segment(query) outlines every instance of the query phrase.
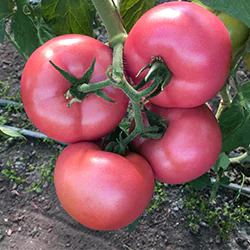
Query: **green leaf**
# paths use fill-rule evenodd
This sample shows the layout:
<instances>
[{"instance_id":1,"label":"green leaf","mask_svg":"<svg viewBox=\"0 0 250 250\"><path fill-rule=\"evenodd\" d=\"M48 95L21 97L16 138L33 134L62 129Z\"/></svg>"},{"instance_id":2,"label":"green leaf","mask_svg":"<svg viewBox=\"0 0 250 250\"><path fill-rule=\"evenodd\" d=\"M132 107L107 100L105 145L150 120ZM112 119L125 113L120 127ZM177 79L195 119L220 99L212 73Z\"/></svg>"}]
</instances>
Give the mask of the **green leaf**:
<instances>
[{"instance_id":1,"label":"green leaf","mask_svg":"<svg viewBox=\"0 0 250 250\"><path fill-rule=\"evenodd\" d=\"M217 10L221 11L233 17L234 17L243 22L249 27L250 27L250 7L249 0L242 0L238 1L234 0L201 0L202 3Z\"/></svg>"},{"instance_id":2,"label":"green leaf","mask_svg":"<svg viewBox=\"0 0 250 250\"><path fill-rule=\"evenodd\" d=\"M4 19L10 15L12 12L13 14L13 5L12 1L6 0L1 0L0 3L0 20Z\"/></svg>"},{"instance_id":3,"label":"green leaf","mask_svg":"<svg viewBox=\"0 0 250 250\"><path fill-rule=\"evenodd\" d=\"M88 0L42 0L42 14L46 21L53 23L53 28L56 34L58 35L71 33L84 34L89 36L93 36L93 8Z\"/></svg>"},{"instance_id":4,"label":"green leaf","mask_svg":"<svg viewBox=\"0 0 250 250\"><path fill-rule=\"evenodd\" d=\"M54 37L55 37L55 35L53 29L48 26L44 21L42 17L41 18L40 16L39 21L36 26L37 30L37 34L40 44L41 45Z\"/></svg>"},{"instance_id":5,"label":"green leaf","mask_svg":"<svg viewBox=\"0 0 250 250\"><path fill-rule=\"evenodd\" d=\"M0 135L4 136L15 137L19 137L23 139L25 139L25 137L18 132L9 128L7 128L3 126L0 125Z\"/></svg>"},{"instance_id":6,"label":"green leaf","mask_svg":"<svg viewBox=\"0 0 250 250\"><path fill-rule=\"evenodd\" d=\"M220 179L219 184L223 186L228 186L230 183L230 178L228 176L224 176Z\"/></svg>"},{"instance_id":7,"label":"green leaf","mask_svg":"<svg viewBox=\"0 0 250 250\"><path fill-rule=\"evenodd\" d=\"M216 172L217 172L221 169L226 170L230 163L229 157L223 152L224 153L221 153L219 157L213 167L215 171Z\"/></svg>"},{"instance_id":8,"label":"green leaf","mask_svg":"<svg viewBox=\"0 0 250 250\"><path fill-rule=\"evenodd\" d=\"M5 30L5 19L1 19L0 22L0 43L3 43L4 42Z\"/></svg>"},{"instance_id":9,"label":"green leaf","mask_svg":"<svg viewBox=\"0 0 250 250\"><path fill-rule=\"evenodd\" d=\"M230 108L223 113L219 119L219 122L222 134L222 152L229 152L240 146L247 147L250 143L250 111L248 107L250 100L250 82L246 82L240 89L240 92L236 95Z\"/></svg>"},{"instance_id":10,"label":"green leaf","mask_svg":"<svg viewBox=\"0 0 250 250\"><path fill-rule=\"evenodd\" d=\"M5 31L5 22L7 17L13 13L13 6L14 8L12 1L8 0L1 0L0 3L0 42L2 43L4 41Z\"/></svg>"},{"instance_id":11,"label":"green leaf","mask_svg":"<svg viewBox=\"0 0 250 250\"><path fill-rule=\"evenodd\" d=\"M246 43L246 50L249 54L250 53L250 34Z\"/></svg>"},{"instance_id":12,"label":"green leaf","mask_svg":"<svg viewBox=\"0 0 250 250\"><path fill-rule=\"evenodd\" d=\"M189 183L192 188L196 190L202 190L211 184L211 180L208 174L206 172L205 174L196 179L195 179L190 182Z\"/></svg>"},{"instance_id":13,"label":"green leaf","mask_svg":"<svg viewBox=\"0 0 250 250\"><path fill-rule=\"evenodd\" d=\"M128 227L128 232L132 232L130 231L134 230L140 219L140 218L139 216L136 220L129 225L128 225L127 229Z\"/></svg>"},{"instance_id":14,"label":"green leaf","mask_svg":"<svg viewBox=\"0 0 250 250\"><path fill-rule=\"evenodd\" d=\"M156 1L154 0L124 0L121 2L120 11L121 15L124 22L125 27L128 33L130 31L133 26L142 15L146 12L153 7Z\"/></svg>"},{"instance_id":15,"label":"green leaf","mask_svg":"<svg viewBox=\"0 0 250 250\"><path fill-rule=\"evenodd\" d=\"M29 0L15 0L16 3L19 9L20 8L21 9L29 3Z\"/></svg>"},{"instance_id":16,"label":"green leaf","mask_svg":"<svg viewBox=\"0 0 250 250\"><path fill-rule=\"evenodd\" d=\"M21 52L25 53L28 56L30 56L34 50L38 48L40 45L39 40L37 36L37 30L33 21L29 16L25 15L22 11L18 10L13 16L13 18L11 24L11 28L14 34L14 38L20 48Z\"/></svg>"}]
</instances>

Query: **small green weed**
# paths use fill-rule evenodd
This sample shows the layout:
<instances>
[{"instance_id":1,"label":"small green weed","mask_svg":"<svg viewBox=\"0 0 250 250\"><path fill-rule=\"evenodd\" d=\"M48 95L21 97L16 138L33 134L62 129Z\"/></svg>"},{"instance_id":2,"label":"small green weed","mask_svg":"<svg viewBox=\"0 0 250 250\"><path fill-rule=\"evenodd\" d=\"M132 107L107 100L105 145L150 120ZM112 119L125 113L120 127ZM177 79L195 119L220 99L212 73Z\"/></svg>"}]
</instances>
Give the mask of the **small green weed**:
<instances>
[{"instance_id":1,"label":"small green weed","mask_svg":"<svg viewBox=\"0 0 250 250\"><path fill-rule=\"evenodd\" d=\"M225 206L219 205L213 202L209 202L209 198L205 197L204 193L191 190L192 189L188 187L189 194L184 201L184 205L187 210L188 214L189 225L194 231L198 232L197 225L202 221L206 223L211 227L217 229L219 234L223 240L227 240L229 234L235 227L237 223L242 221L246 221L250 222L250 208L246 207L243 205L236 205L232 199L231 204Z\"/></svg>"},{"instance_id":2,"label":"small green weed","mask_svg":"<svg viewBox=\"0 0 250 250\"><path fill-rule=\"evenodd\" d=\"M26 181L25 178L22 178L16 174L18 173L13 169L12 170L12 165L10 161L7 161L6 164L6 168L1 171L2 174L8 179L12 180L16 183L18 184L23 183Z\"/></svg>"},{"instance_id":3,"label":"small green weed","mask_svg":"<svg viewBox=\"0 0 250 250\"><path fill-rule=\"evenodd\" d=\"M29 192L36 191L34 192L40 193L42 192L42 188L41 187L46 181L53 182L54 179L53 176L54 167L57 159L61 151L55 155L52 156L49 164L45 166L46 165L38 166L40 167L31 166L29 167L29 171L32 172L36 170L37 171L39 171L39 177L40 177L38 181L32 182L28 189Z\"/></svg>"},{"instance_id":4,"label":"small green weed","mask_svg":"<svg viewBox=\"0 0 250 250\"><path fill-rule=\"evenodd\" d=\"M160 181L155 181L154 194L154 196L152 200L149 205L148 210L148 212L152 212L155 209L159 208L161 204L167 200L166 189L163 188L168 186L168 185L164 183L158 182Z\"/></svg>"}]
</instances>

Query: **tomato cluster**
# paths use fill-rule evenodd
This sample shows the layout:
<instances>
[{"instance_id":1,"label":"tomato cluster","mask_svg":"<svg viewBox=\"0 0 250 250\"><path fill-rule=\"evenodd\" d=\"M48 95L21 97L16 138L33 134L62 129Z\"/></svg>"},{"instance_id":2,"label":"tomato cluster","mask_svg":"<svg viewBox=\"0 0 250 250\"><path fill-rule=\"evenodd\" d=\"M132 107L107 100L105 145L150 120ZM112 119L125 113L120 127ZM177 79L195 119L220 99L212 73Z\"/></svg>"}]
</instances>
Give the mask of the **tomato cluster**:
<instances>
[{"instance_id":1,"label":"tomato cluster","mask_svg":"<svg viewBox=\"0 0 250 250\"><path fill-rule=\"evenodd\" d=\"M221 135L219 126L212 112L204 103L210 99L218 92L223 85L229 73L232 47L229 33L218 17L200 6L186 2L170 2L155 7L142 16L130 32L124 46L125 73L137 84L145 77L146 71L136 78L138 71L150 63L152 57L161 57L172 73L172 79L160 94L149 100L146 108L167 120L168 127L162 138L157 140L136 137L132 142L135 152L127 152L124 156L103 150L94 142L113 130L125 116L128 106L128 97L119 89L112 86L104 87L103 92L115 102L110 102L92 93L86 95L82 101L74 103L68 108L68 99L64 96L72 85L51 65L50 61L77 78L81 78L89 68L95 56L96 60L93 73L88 84L107 80L106 70L112 63L112 49L95 39L82 35L66 35L54 38L43 45L32 54L25 67L21 81L21 95L27 115L37 128L53 139L71 144L62 151L56 163L54 176L56 192L63 207L77 221L90 228L100 230L112 230L127 226L140 216L150 202L154 188L154 179L171 184L184 183L199 177L211 168L220 154L221 146ZM148 120L144 117L144 125L149 126Z\"/></svg>"}]
</instances>

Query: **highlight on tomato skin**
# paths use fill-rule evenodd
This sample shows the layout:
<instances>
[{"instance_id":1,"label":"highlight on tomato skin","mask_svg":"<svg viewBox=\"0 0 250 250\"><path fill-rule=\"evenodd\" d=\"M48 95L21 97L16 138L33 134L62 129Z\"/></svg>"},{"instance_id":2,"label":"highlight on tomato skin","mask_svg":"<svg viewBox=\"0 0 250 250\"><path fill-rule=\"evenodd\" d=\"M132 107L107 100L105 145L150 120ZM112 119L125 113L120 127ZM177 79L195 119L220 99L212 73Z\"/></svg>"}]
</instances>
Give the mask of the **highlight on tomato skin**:
<instances>
[{"instance_id":1,"label":"highlight on tomato skin","mask_svg":"<svg viewBox=\"0 0 250 250\"><path fill-rule=\"evenodd\" d=\"M70 216L80 223L89 228L97 230L115 230L129 225L139 217L147 207L152 197L154 189L154 177L152 169L146 160L139 154L130 152L124 157L113 153L102 151L99 146L91 142L83 142L72 144L64 149L60 155L56 163L54 175L54 182L57 195L62 206Z\"/></svg>"},{"instance_id":2,"label":"highlight on tomato skin","mask_svg":"<svg viewBox=\"0 0 250 250\"><path fill-rule=\"evenodd\" d=\"M65 94L71 86L69 82L48 62L51 61L59 67L67 71L77 78L81 78L90 66L95 57L96 61L93 73L90 80L90 84L108 79L107 78L106 71L112 63L112 49L95 39L84 35L74 34L69 34L56 37L50 40L37 49L30 57L27 62L24 69L21 80L21 95L25 110L30 120L38 129L49 137L57 141L69 143L81 141L91 141L99 139L110 132L116 127L126 114L129 99L121 90L110 86L103 89L104 93L115 102L111 103L94 94L87 95L82 102L74 103L68 108L69 100L66 99Z\"/></svg>"},{"instance_id":3,"label":"highlight on tomato skin","mask_svg":"<svg viewBox=\"0 0 250 250\"><path fill-rule=\"evenodd\" d=\"M149 110L154 112L166 119L168 127L164 135L161 139L157 140L138 138L134 139L132 143L136 151L146 158L153 170L156 179L162 182L170 184L180 184L188 182L199 177L209 170L214 164L219 156L222 144L222 138L220 128L211 110L205 105L198 107L188 109L178 108L165 108L156 106L152 104L148 104L147 107ZM147 120L144 120L145 125L147 125Z\"/></svg>"},{"instance_id":4,"label":"highlight on tomato skin","mask_svg":"<svg viewBox=\"0 0 250 250\"><path fill-rule=\"evenodd\" d=\"M216 95L224 84L227 78L230 68L230 64L232 53L232 46L229 34L225 26L219 18L209 11L200 6L193 3L175 1L161 4L151 9L147 12L138 20L129 33L124 46L124 58L126 62L126 71L132 79L135 84L139 83L147 73L145 70L138 78L136 76L140 70L151 62L152 57L160 56L164 61L172 73L172 78L170 82L160 94L150 100L153 104L164 107L177 107L188 108L202 105Z\"/></svg>"}]
</instances>

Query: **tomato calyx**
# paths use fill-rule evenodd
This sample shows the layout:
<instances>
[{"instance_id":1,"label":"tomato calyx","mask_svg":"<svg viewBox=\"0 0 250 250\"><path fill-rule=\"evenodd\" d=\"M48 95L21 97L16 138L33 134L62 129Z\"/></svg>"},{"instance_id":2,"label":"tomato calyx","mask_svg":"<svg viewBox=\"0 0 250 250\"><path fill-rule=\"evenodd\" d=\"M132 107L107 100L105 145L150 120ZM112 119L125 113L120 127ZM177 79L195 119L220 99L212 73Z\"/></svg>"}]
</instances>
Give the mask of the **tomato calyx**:
<instances>
[{"instance_id":1,"label":"tomato calyx","mask_svg":"<svg viewBox=\"0 0 250 250\"><path fill-rule=\"evenodd\" d=\"M112 84L109 80L98 82L100 83L93 84L89 84L92 75L94 71L95 61L96 63L96 58L94 58L92 62L90 67L89 67L81 78L77 78L68 72L59 67L51 61L50 62L53 67L72 85L68 90L65 95L66 99L69 100L68 107L70 107L73 103L80 102L85 98L91 94L95 94L99 96L105 100L111 102L116 102L109 97L100 89L106 87Z\"/></svg>"},{"instance_id":2,"label":"tomato calyx","mask_svg":"<svg viewBox=\"0 0 250 250\"><path fill-rule=\"evenodd\" d=\"M128 150L132 151L131 150L131 146L129 143L128 145L124 143L124 139L127 137L127 133L119 126L117 126L114 130L104 137L102 138L101 147L104 151L111 152L121 155L125 155Z\"/></svg>"},{"instance_id":3,"label":"tomato calyx","mask_svg":"<svg viewBox=\"0 0 250 250\"><path fill-rule=\"evenodd\" d=\"M144 99L143 103L145 103L150 99L153 97L157 96L164 88L166 86L170 83L172 77L172 73L167 66L163 59L159 56L156 57L153 57L150 63L141 69L136 76L137 77L144 71L148 69L149 69L146 76L143 79L135 88L137 90L142 88L147 84L152 81L153 81L151 85L147 88L139 92L143 95L145 91L149 92L149 88L151 91L149 95Z\"/></svg>"},{"instance_id":4,"label":"tomato calyx","mask_svg":"<svg viewBox=\"0 0 250 250\"><path fill-rule=\"evenodd\" d=\"M146 115L148 123L149 123L150 127L146 127L147 129L142 133L139 135L143 138L158 139L162 138L166 130L167 130L168 124L165 118L164 118L153 112L146 109L146 107L143 107L145 108L141 111Z\"/></svg>"},{"instance_id":5,"label":"tomato calyx","mask_svg":"<svg viewBox=\"0 0 250 250\"><path fill-rule=\"evenodd\" d=\"M132 140L137 136L144 138L151 139L158 139L162 138L168 126L166 119L151 111L149 111L143 104L143 108L142 112L147 120L148 125L144 125L139 128L135 126L135 121L133 120L131 124L129 134L127 134L125 130L118 126L109 134L102 138L101 147L104 151L112 152L117 154L124 155L129 151L133 151L133 148L131 144Z\"/></svg>"}]
</instances>

